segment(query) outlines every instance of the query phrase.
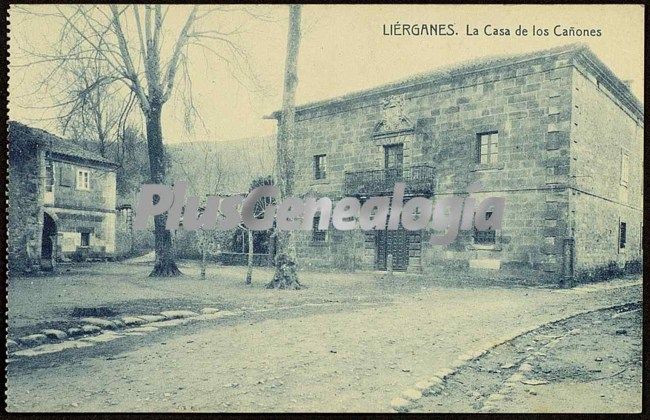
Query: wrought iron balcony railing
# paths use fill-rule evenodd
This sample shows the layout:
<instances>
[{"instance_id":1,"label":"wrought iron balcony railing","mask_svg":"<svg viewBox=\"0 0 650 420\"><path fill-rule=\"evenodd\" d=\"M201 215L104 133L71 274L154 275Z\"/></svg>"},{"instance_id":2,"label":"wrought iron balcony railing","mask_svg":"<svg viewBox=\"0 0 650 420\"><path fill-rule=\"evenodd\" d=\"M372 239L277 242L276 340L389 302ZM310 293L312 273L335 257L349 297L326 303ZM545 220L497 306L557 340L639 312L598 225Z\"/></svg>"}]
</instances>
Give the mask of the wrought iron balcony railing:
<instances>
[{"instance_id":1,"label":"wrought iron balcony railing","mask_svg":"<svg viewBox=\"0 0 650 420\"><path fill-rule=\"evenodd\" d=\"M434 193L435 185L434 168L426 165L420 165L407 168L399 168L346 172L345 174L344 191L347 196L362 196L379 195L391 193L396 182L404 182L406 185L406 194L426 194L430 195Z\"/></svg>"}]
</instances>

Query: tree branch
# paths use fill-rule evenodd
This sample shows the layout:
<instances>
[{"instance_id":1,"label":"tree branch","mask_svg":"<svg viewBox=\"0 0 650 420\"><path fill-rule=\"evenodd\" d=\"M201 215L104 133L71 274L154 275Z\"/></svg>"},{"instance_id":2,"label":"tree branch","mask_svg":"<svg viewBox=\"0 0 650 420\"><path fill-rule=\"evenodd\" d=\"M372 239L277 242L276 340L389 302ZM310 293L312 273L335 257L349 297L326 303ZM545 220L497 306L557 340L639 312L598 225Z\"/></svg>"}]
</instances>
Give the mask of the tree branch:
<instances>
[{"instance_id":1,"label":"tree branch","mask_svg":"<svg viewBox=\"0 0 650 420\"><path fill-rule=\"evenodd\" d=\"M165 80L166 90L163 95L163 103L167 101L171 95L172 89L173 91L174 80L177 70L179 57L183 48L186 45L189 31L195 21L198 10L198 6L194 6L179 36L179 38L175 46L172 57L168 65L167 74Z\"/></svg>"},{"instance_id":2,"label":"tree branch","mask_svg":"<svg viewBox=\"0 0 650 420\"><path fill-rule=\"evenodd\" d=\"M143 89L136 72L129 52L127 43L119 19L119 14L116 5L112 4L110 6L113 16L113 24L118 41L118 43L125 66L127 70L128 77L132 83L132 88L140 100L141 106L144 112L148 113L150 109L150 103Z\"/></svg>"}]
</instances>

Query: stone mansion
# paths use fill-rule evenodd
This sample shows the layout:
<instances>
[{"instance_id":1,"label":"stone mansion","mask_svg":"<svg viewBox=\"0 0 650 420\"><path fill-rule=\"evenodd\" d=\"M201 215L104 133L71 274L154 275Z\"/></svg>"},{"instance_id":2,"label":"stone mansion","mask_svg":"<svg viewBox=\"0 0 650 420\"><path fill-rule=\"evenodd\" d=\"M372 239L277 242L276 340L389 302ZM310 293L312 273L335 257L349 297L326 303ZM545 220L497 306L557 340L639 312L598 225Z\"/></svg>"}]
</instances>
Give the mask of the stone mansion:
<instances>
[{"instance_id":1,"label":"stone mansion","mask_svg":"<svg viewBox=\"0 0 650 420\"><path fill-rule=\"evenodd\" d=\"M390 260L394 269L419 272L440 265L540 274L539 278L572 277L608 267L642 261L644 109L625 84L584 45L571 45L517 56L489 58L412 77L406 80L332 99L300 106L296 108L295 163L295 194L331 198L333 202L348 195L361 198L391 193L395 181L406 182L406 196L440 197L451 194L466 198L468 185L479 180L484 188L473 197L500 196L507 198L501 228L496 231L460 231L456 242L444 247L429 245L427 231L360 231L315 230L294 233L298 257L303 267L351 267L369 270L386 270Z\"/></svg>"}]
</instances>

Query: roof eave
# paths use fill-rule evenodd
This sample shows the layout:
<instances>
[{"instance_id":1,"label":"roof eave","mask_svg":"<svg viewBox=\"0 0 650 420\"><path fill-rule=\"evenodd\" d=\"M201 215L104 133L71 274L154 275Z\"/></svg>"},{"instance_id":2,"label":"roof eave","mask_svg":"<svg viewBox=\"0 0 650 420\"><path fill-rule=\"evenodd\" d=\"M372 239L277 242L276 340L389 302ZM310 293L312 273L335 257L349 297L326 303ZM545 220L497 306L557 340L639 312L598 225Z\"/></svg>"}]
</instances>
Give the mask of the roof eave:
<instances>
[{"instance_id":1,"label":"roof eave","mask_svg":"<svg viewBox=\"0 0 650 420\"><path fill-rule=\"evenodd\" d=\"M572 54L573 56L588 48L585 44L572 44L570 45L539 51L507 57L505 62L492 62L481 65L477 63L476 68L463 68L468 63L460 63L448 69L437 69L421 75L414 75L415 80L401 80L395 81L382 85L349 93L337 98L332 98L306 103L296 107L296 113L303 112L335 105L348 103L372 96L377 95L385 95L397 90L405 90L412 89L425 84L436 82L442 78L442 72L452 73L457 70L459 72L454 76L469 74L475 72L526 62L546 57L553 57L565 54ZM270 115L270 119L277 119L281 111L276 111ZM483 60L497 59L500 57L484 57ZM475 65L470 62L470 66Z\"/></svg>"},{"instance_id":2,"label":"roof eave","mask_svg":"<svg viewBox=\"0 0 650 420\"><path fill-rule=\"evenodd\" d=\"M100 166L113 169L113 170L119 168L120 165L114 162L110 161L103 161L87 158L72 154L58 152L54 151L50 151L51 154L56 157L63 157L62 161L63 160L82 162L97 166Z\"/></svg>"}]
</instances>

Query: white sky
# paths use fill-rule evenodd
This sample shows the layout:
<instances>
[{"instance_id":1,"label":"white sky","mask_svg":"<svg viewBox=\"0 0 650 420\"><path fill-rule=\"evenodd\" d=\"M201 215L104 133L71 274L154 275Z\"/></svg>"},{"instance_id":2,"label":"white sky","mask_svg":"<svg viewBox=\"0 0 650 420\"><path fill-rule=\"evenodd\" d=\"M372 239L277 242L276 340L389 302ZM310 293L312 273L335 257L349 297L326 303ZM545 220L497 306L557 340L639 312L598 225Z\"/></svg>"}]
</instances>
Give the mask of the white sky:
<instances>
[{"instance_id":1,"label":"white sky","mask_svg":"<svg viewBox=\"0 0 650 420\"><path fill-rule=\"evenodd\" d=\"M308 5L303 8L303 37L299 59L298 103L324 99L375 86L451 64L485 56L527 52L575 42L585 42L622 80L633 80L632 89L638 98L643 98L644 8L638 5L510 6L377 5ZM163 116L163 130L166 142L224 140L274 133L275 123L261 118L280 106L285 55L288 7L280 5L263 7L277 19L272 22L251 22L243 18L219 17L205 24L220 28L244 22L248 32L240 40L251 58L252 67L266 87L266 94L251 92L237 84L219 61L196 50L190 52L190 65L195 103L205 123L205 128L199 123L193 133L185 133L182 106L177 98L166 105ZM29 95L44 73L35 67L10 67L10 118L57 132L50 109L34 110L28 106L49 104L47 92ZM23 62L22 48L43 49L56 37L57 27L46 17L29 18L10 12L10 45L11 63ZM552 28L557 25L602 29L602 37L469 37L465 35L465 25L482 28L486 24L514 29L519 25ZM397 23L414 24L453 23L460 35L451 37L391 37L382 35L382 26ZM172 6L166 40L173 42L188 10L187 6ZM35 5L31 10L44 11L48 6Z\"/></svg>"}]
</instances>

